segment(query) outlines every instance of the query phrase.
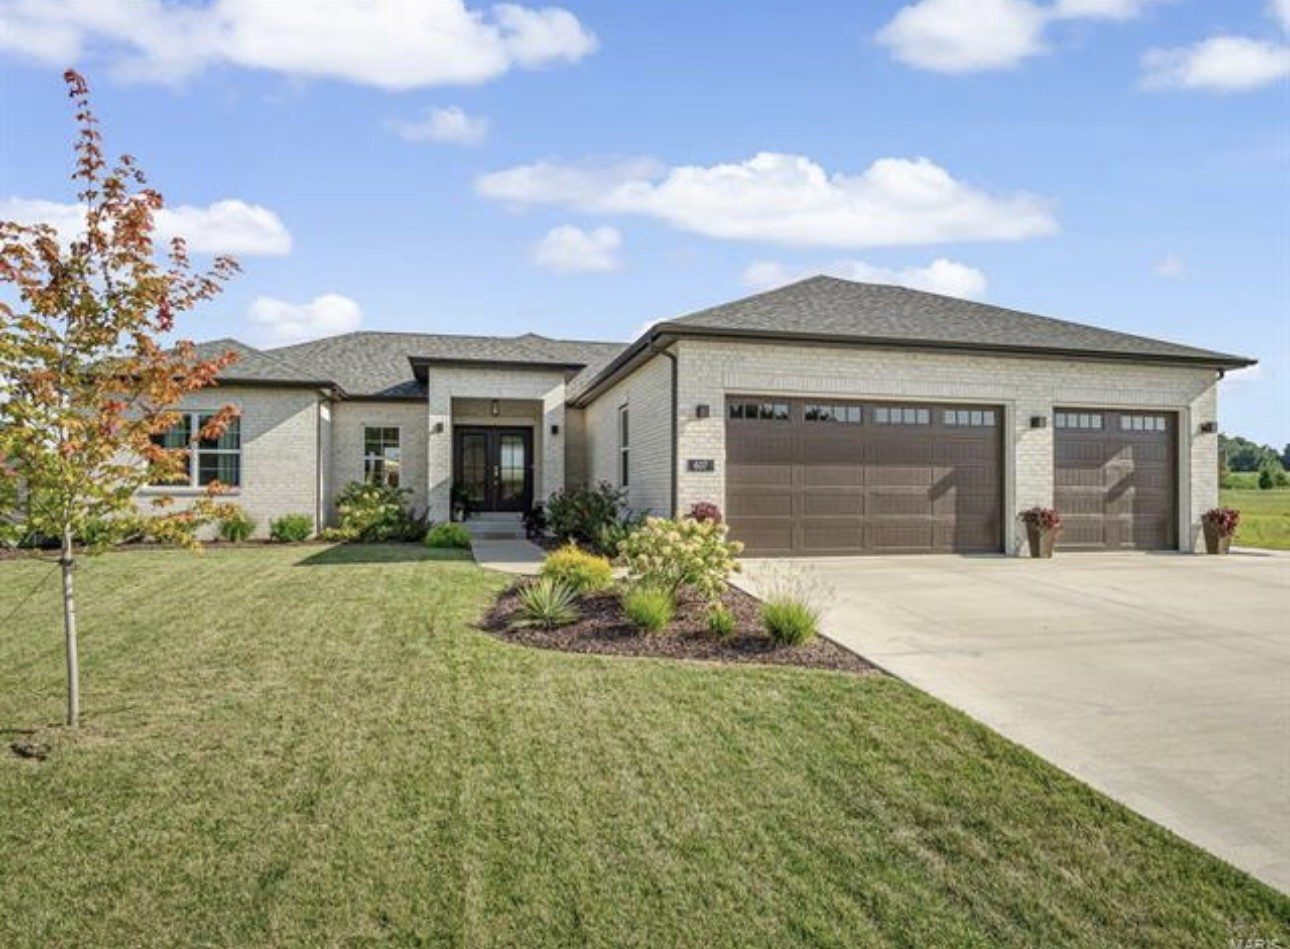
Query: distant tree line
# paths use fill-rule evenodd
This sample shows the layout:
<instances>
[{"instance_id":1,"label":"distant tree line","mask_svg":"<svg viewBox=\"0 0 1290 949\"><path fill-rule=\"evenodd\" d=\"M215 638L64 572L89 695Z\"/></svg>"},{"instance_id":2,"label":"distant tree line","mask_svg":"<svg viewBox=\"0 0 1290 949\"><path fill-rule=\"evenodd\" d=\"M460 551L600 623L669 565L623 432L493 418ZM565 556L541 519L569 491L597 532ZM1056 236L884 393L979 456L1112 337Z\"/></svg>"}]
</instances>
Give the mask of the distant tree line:
<instances>
[{"instance_id":1,"label":"distant tree line","mask_svg":"<svg viewBox=\"0 0 1290 949\"><path fill-rule=\"evenodd\" d=\"M1265 489L1290 485L1290 477L1286 474L1290 466L1290 443L1279 452L1269 445L1261 445L1241 437L1219 434L1219 453L1220 485L1225 488L1232 486L1231 472L1258 472L1258 487Z\"/></svg>"}]
</instances>

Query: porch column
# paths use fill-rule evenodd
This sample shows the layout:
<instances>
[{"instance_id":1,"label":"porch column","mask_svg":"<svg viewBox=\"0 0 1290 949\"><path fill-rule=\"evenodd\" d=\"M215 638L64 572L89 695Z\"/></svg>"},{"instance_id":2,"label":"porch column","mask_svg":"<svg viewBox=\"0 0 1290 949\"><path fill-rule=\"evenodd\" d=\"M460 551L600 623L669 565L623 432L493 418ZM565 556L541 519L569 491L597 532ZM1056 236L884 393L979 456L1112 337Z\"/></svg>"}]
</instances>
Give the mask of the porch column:
<instances>
[{"instance_id":1,"label":"porch column","mask_svg":"<svg viewBox=\"0 0 1290 949\"><path fill-rule=\"evenodd\" d=\"M550 494L565 486L565 458L566 446L569 435L566 424L565 411L566 385L562 382L543 395L542 404L540 442L542 449L541 463L535 481L535 503L545 503ZM558 429L558 434L552 433Z\"/></svg>"},{"instance_id":2,"label":"porch column","mask_svg":"<svg viewBox=\"0 0 1290 949\"><path fill-rule=\"evenodd\" d=\"M427 494L429 519L435 523L441 523L450 520L451 511L450 494L452 480L452 449L451 394L446 384L436 379L439 374L431 373L428 383Z\"/></svg>"}]
</instances>

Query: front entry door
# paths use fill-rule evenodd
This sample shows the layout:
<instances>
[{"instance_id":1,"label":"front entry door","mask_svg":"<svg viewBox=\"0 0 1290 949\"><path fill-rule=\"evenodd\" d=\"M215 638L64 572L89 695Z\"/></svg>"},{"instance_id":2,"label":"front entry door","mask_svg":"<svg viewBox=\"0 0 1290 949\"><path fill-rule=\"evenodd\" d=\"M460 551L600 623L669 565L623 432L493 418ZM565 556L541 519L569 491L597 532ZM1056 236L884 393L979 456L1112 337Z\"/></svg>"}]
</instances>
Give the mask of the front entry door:
<instances>
[{"instance_id":1,"label":"front entry door","mask_svg":"<svg viewBox=\"0 0 1290 949\"><path fill-rule=\"evenodd\" d=\"M461 427L456 429L454 481L466 492L476 511L521 512L531 507L533 494L532 430L519 428Z\"/></svg>"}]
</instances>

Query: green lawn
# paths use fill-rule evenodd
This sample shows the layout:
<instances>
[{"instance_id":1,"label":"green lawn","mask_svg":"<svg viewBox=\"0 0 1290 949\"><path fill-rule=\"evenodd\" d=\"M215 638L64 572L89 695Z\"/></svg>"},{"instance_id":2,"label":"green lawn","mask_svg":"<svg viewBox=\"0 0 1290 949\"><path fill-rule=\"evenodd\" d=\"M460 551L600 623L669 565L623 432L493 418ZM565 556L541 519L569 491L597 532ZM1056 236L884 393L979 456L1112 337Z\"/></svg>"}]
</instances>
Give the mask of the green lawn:
<instances>
[{"instance_id":1,"label":"green lawn","mask_svg":"<svg viewBox=\"0 0 1290 949\"><path fill-rule=\"evenodd\" d=\"M0 946L284 945L288 944L643 945L1224 945L1237 934L1285 938L1290 902L897 680L778 668L726 667L565 655L505 645L469 626L503 579L412 546L119 553L92 560L81 571L86 726L79 737L42 727L54 753L42 764L0 753ZM59 614L51 565L14 560L0 564L0 726L10 729L57 721L62 707Z\"/></svg>"},{"instance_id":2,"label":"green lawn","mask_svg":"<svg viewBox=\"0 0 1290 949\"><path fill-rule=\"evenodd\" d=\"M1234 540L1237 545L1263 548L1290 549L1290 489L1285 488L1261 490L1256 487L1246 488L1223 489L1220 493L1220 505L1241 510L1241 522Z\"/></svg>"}]
</instances>

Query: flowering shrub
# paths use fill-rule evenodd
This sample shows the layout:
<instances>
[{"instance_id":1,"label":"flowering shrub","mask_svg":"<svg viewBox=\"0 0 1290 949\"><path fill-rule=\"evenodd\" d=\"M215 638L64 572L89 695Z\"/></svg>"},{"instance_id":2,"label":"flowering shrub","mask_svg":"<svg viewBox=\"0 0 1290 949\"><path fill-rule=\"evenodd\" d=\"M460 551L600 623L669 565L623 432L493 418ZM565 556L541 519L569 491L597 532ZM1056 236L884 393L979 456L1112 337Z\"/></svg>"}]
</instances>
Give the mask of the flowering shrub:
<instances>
[{"instance_id":1,"label":"flowering shrub","mask_svg":"<svg viewBox=\"0 0 1290 949\"><path fill-rule=\"evenodd\" d=\"M623 519L626 503L624 491L603 481L594 487L561 489L550 496L546 505L547 522L552 533L561 541L574 541L605 553L602 546L608 533Z\"/></svg>"},{"instance_id":2,"label":"flowering shrub","mask_svg":"<svg viewBox=\"0 0 1290 949\"><path fill-rule=\"evenodd\" d=\"M1240 511L1232 508L1213 508L1205 512L1202 516L1202 522L1215 528L1221 537L1230 537L1234 536L1238 528L1240 520Z\"/></svg>"},{"instance_id":3,"label":"flowering shrub","mask_svg":"<svg viewBox=\"0 0 1290 949\"><path fill-rule=\"evenodd\" d=\"M727 527L723 524L686 518L676 521L652 517L646 519L640 529L626 537L619 545L619 555L625 563L631 578L641 583L676 591L685 585L710 600L716 600L730 575L740 569L736 558L743 548L743 544L726 540Z\"/></svg>"},{"instance_id":4,"label":"flowering shrub","mask_svg":"<svg viewBox=\"0 0 1290 949\"><path fill-rule=\"evenodd\" d=\"M1024 510L1019 516L1026 525L1044 531L1059 529L1061 525L1061 514L1053 508L1037 507Z\"/></svg>"},{"instance_id":5,"label":"flowering shrub","mask_svg":"<svg viewBox=\"0 0 1290 949\"><path fill-rule=\"evenodd\" d=\"M417 521L405 511L404 500L411 491L379 483L355 481L346 485L338 496L337 507L340 523L337 533L346 539L370 542L397 539L419 540L412 525Z\"/></svg>"},{"instance_id":6,"label":"flowering shrub","mask_svg":"<svg viewBox=\"0 0 1290 949\"><path fill-rule=\"evenodd\" d=\"M611 564L606 558L587 552L570 544L548 555L541 568L541 575L551 577L571 587L579 594L604 590L612 584L613 576Z\"/></svg>"},{"instance_id":7,"label":"flowering shrub","mask_svg":"<svg viewBox=\"0 0 1290 949\"><path fill-rule=\"evenodd\" d=\"M697 521L708 521L719 523L723 521L721 510L715 503L704 501L697 502L692 506L688 516Z\"/></svg>"}]
</instances>

